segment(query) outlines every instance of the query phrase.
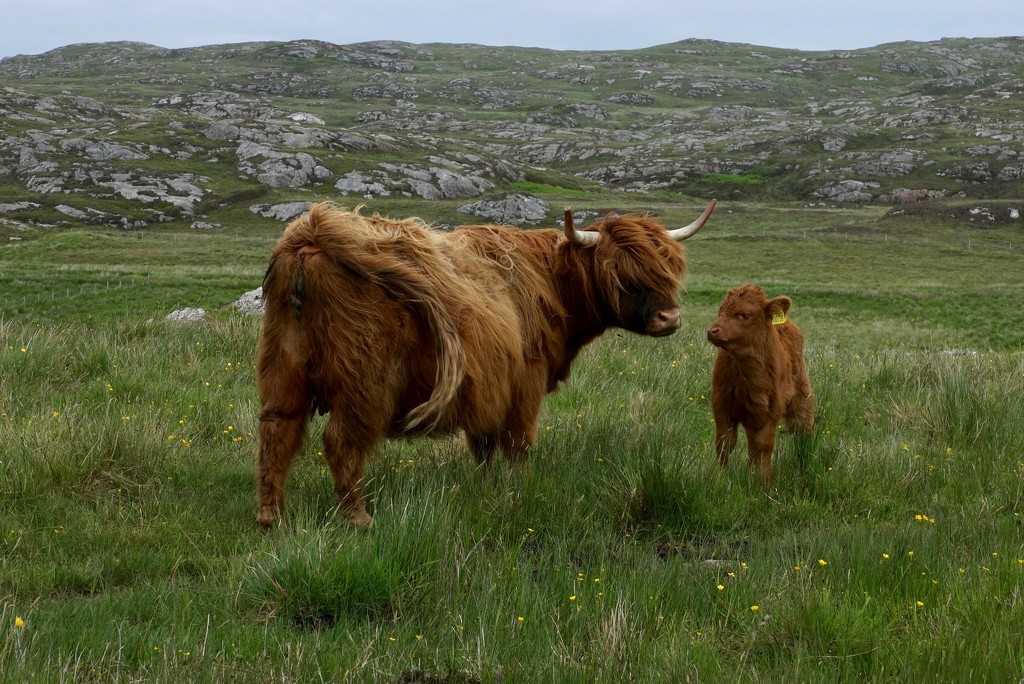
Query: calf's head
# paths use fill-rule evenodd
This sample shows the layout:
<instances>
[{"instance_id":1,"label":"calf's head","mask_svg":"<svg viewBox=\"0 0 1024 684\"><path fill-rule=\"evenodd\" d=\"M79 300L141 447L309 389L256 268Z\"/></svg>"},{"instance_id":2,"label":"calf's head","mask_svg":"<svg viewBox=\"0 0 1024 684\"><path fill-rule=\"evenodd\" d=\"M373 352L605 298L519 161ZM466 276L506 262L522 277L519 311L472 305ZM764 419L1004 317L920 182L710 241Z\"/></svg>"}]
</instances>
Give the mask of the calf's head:
<instances>
[{"instance_id":1,"label":"calf's head","mask_svg":"<svg viewBox=\"0 0 1024 684\"><path fill-rule=\"evenodd\" d=\"M680 242L700 231L717 203L713 199L699 218L684 228L667 230L648 215L609 215L583 232L573 227L571 210L566 211L565 233L568 241L563 252L564 262L575 275L580 295L586 299L586 306L605 326L622 328L640 334L659 337L674 334L681 326L680 309L677 300L686 271L685 252Z\"/></svg>"},{"instance_id":2,"label":"calf's head","mask_svg":"<svg viewBox=\"0 0 1024 684\"><path fill-rule=\"evenodd\" d=\"M784 323L792 303L788 297L782 296L769 300L760 286L748 284L729 290L718 311L718 316L707 332L707 339L714 345L727 351L741 353L745 350L755 350L766 344L772 332L772 325Z\"/></svg>"}]
</instances>

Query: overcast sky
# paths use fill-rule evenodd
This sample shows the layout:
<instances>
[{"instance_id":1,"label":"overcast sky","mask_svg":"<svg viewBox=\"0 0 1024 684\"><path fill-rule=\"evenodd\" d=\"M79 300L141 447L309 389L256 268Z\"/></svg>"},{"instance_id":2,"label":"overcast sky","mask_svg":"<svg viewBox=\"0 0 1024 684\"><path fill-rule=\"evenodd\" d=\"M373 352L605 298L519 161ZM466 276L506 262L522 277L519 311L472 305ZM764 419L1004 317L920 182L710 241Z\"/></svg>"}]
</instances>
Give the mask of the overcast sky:
<instances>
[{"instance_id":1,"label":"overcast sky","mask_svg":"<svg viewBox=\"0 0 1024 684\"><path fill-rule=\"evenodd\" d=\"M131 40L172 48L252 41L283 41L308 38L343 44L386 39L420 43L442 42L590 50L644 48L692 37L802 50L853 49L906 40L927 41L947 37L990 37L1024 35L1024 0L861 0L853 3L828 0L704 0L698 3L681 0L377 0L0 0L0 56L35 54L73 43Z\"/></svg>"}]
</instances>

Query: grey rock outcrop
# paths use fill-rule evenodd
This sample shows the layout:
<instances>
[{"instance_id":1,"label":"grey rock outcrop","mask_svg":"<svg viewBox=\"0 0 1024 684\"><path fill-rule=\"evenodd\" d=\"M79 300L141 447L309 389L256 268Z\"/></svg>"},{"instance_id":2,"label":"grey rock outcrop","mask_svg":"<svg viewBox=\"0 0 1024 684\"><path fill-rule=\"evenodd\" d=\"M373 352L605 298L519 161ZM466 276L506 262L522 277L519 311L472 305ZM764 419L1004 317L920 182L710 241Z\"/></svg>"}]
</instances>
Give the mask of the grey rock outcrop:
<instances>
[{"instance_id":1,"label":"grey rock outcrop","mask_svg":"<svg viewBox=\"0 0 1024 684\"><path fill-rule=\"evenodd\" d=\"M918 160L926 157L923 153L908 149L895 149L876 156L868 153L848 153L842 158L858 160L850 167L842 171L847 174L857 176L876 176L893 177L907 175L914 171Z\"/></svg>"},{"instance_id":2,"label":"grey rock outcrop","mask_svg":"<svg viewBox=\"0 0 1024 684\"><path fill-rule=\"evenodd\" d=\"M210 119L224 118L248 120L263 120L284 116L285 112L271 105L264 100L251 98L237 93L222 91L213 91L187 95L183 94L176 94L159 98L153 103L158 107L168 107L178 109Z\"/></svg>"},{"instance_id":3,"label":"grey rock outcrop","mask_svg":"<svg viewBox=\"0 0 1024 684\"><path fill-rule=\"evenodd\" d=\"M946 189L939 190L898 188L890 192L877 197L877 201L898 204L907 204L916 202L942 198L947 196L948 193Z\"/></svg>"},{"instance_id":4,"label":"grey rock outcrop","mask_svg":"<svg viewBox=\"0 0 1024 684\"><path fill-rule=\"evenodd\" d=\"M76 152L91 159L99 161L124 160L141 160L148 159L148 155L134 151L124 146L104 141L87 140L80 138L62 139L59 144L62 150Z\"/></svg>"},{"instance_id":5,"label":"grey rock outcrop","mask_svg":"<svg viewBox=\"0 0 1024 684\"><path fill-rule=\"evenodd\" d=\"M290 221L299 216L309 209L312 203L307 201L298 201L294 202L282 203L271 205L253 205L249 207L250 212L257 214L264 217L280 221Z\"/></svg>"},{"instance_id":6,"label":"grey rock outcrop","mask_svg":"<svg viewBox=\"0 0 1024 684\"><path fill-rule=\"evenodd\" d=\"M235 152L239 160L238 168L242 173L256 177L259 182L270 187L300 187L325 180L331 176L329 169L317 163L316 159L306 153L289 154L276 151L264 144L246 141L241 143Z\"/></svg>"},{"instance_id":7,"label":"grey rock outcrop","mask_svg":"<svg viewBox=\"0 0 1024 684\"><path fill-rule=\"evenodd\" d=\"M35 202L21 201L22 202L4 203L0 203L0 214L17 212L32 209L37 209L43 206Z\"/></svg>"},{"instance_id":8,"label":"grey rock outcrop","mask_svg":"<svg viewBox=\"0 0 1024 684\"><path fill-rule=\"evenodd\" d=\"M543 220L547 214L548 206L546 202L527 195L513 194L499 200L486 200L458 207L459 212L483 217L494 223L516 225L535 224Z\"/></svg>"},{"instance_id":9,"label":"grey rock outcrop","mask_svg":"<svg viewBox=\"0 0 1024 684\"><path fill-rule=\"evenodd\" d=\"M392 193L384 183L373 179L358 172L349 172L341 177L335 184L335 188L345 195L355 194L368 198L389 196Z\"/></svg>"},{"instance_id":10,"label":"grey rock outcrop","mask_svg":"<svg viewBox=\"0 0 1024 684\"><path fill-rule=\"evenodd\" d=\"M341 177L334 185L344 195L354 194L369 198L394 195L417 196L428 200L447 199L460 199L478 196L494 188L496 183L472 171L469 165L447 159L433 157L428 160L438 164L424 168L420 166L382 162L377 169L350 172Z\"/></svg>"},{"instance_id":11,"label":"grey rock outcrop","mask_svg":"<svg viewBox=\"0 0 1024 684\"><path fill-rule=\"evenodd\" d=\"M844 203L863 203L870 202L874 197L868 190L879 188L879 183L857 181L848 179L829 184L811 193L811 195L828 201Z\"/></svg>"}]
</instances>

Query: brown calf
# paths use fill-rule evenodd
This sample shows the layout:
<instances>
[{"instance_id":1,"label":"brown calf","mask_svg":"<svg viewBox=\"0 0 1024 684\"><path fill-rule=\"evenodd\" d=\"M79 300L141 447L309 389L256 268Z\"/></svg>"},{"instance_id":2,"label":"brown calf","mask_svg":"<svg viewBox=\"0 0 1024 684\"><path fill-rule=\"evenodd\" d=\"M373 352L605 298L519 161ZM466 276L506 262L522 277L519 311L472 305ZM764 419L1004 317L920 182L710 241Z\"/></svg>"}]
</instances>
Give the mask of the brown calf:
<instances>
[{"instance_id":1,"label":"brown calf","mask_svg":"<svg viewBox=\"0 0 1024 684\"><path fill-rule=\"evenodd\" d=\"M772 481L771 459L774 449L776 427L784 416L790 433L799 430L809 434L814 424L814 400L803 355L803 335L797 326L787 318L792 301L784 295L769 301L760 286L748 284L729 290L719 309L718 317L707 332L708 340L718 348L712 376L712 405L716 429L716 449L720 465L724 468L737 441L737 425L743 425L748 441L749 467L760 466L765 482Z\"/></svg>"}]
</instances>

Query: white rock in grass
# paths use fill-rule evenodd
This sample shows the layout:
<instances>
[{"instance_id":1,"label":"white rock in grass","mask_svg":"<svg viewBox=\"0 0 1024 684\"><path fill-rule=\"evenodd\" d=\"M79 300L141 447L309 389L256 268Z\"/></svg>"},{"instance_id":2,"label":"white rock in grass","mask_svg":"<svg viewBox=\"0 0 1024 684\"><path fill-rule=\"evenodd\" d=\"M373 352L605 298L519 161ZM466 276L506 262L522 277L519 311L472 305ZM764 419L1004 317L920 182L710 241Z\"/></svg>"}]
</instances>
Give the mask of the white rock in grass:
<instances>
[{"instance_id":1,"label":"white rock in grass","mask_svg":"<svg viewBox=\"0 0 1024 684\"><path fill-rule=\"evenodd\" d=\"M207 314L205 310L201 308L184 308L173 311L165 317L166 321L174 322L195 323L207 320Z\"/></svg>"},{"instance_id":2,"label":"white rock in grass","mask_svg":"<svg viewBox=\"0 0 1024 684\"><path fill-rule=\"evenodd\" d=\"M262 286L254 290L244 293L233 305L237 310L243 313L253 315L264 315L264 303L262 299Z\"/></svg>"}]
</instances>

